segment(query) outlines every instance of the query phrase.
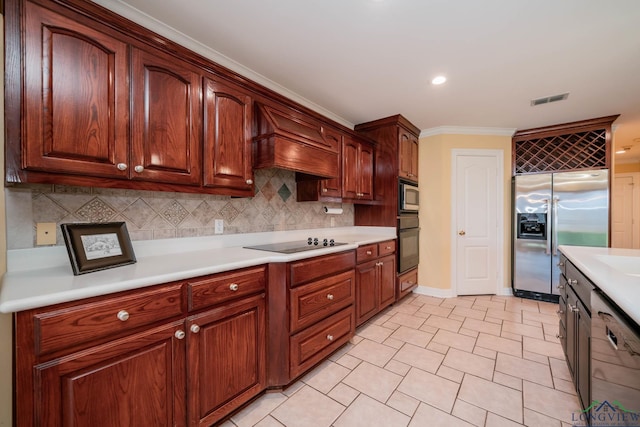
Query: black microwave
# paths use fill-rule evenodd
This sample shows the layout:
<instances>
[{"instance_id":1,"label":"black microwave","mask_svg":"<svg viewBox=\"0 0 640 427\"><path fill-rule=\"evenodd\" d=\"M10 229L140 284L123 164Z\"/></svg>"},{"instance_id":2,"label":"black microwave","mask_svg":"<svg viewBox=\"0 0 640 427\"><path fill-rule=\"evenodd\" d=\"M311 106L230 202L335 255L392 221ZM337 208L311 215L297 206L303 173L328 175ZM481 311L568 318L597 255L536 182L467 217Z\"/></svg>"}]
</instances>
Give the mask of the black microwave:
<instances>
[{"instance_id":1,"label":"black microwave","mask_svg":"<svg viewBox=\"0 0 640 427\"><path fill-rule=\"evenodd\" d=\"M399 213L417 213L419 210L419 190L417 186L407 183L400 181L399 184Z\"/></svg>"}]
</instances>

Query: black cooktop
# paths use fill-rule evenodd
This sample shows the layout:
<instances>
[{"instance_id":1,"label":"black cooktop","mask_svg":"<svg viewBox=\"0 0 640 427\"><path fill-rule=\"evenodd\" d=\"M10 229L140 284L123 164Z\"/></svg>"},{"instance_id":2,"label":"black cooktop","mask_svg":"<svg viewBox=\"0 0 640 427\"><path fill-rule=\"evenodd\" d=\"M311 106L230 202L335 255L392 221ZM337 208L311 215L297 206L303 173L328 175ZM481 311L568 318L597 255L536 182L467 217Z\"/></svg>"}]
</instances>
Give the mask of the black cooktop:
<instances>
[{"instance_id":1,"label":"black cooktop","mask_svg":"<svg viewBox=\"0 0 640 427\"><path fill-rule=\"evenodd\" d=\"M336 242L332 239L314 239L310 238L306 240L285 242L254 246L248 246L244 248L266 251L282 253L288 254L312 250L344 245L348 243Z\"/></svg>"}]
</instances>

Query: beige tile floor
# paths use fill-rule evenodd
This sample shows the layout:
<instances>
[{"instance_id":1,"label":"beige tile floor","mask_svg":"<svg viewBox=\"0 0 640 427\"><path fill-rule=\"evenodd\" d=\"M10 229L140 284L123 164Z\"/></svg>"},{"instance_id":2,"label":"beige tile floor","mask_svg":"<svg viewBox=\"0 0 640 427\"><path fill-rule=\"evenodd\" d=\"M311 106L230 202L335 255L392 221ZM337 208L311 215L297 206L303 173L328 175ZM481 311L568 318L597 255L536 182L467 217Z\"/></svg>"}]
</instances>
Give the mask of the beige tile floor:
<instances>
[{"instance_id":1,"label":"beige tile floor","mask_svg":"<svg viewBox=\"0 0 640 427\"><path fill-rule=\"evenodd\" d=\"M558 330L557 305L512 297L481 296L444 299L412 294L357 329L355 338L327 360L282 392L265 394L225 423L224 427L241 426L317 427L474 426L500 427L504 426L565 427L572 425L573 413L580 410L561 347L556 337Z\"/></svg>"}]
</instances>

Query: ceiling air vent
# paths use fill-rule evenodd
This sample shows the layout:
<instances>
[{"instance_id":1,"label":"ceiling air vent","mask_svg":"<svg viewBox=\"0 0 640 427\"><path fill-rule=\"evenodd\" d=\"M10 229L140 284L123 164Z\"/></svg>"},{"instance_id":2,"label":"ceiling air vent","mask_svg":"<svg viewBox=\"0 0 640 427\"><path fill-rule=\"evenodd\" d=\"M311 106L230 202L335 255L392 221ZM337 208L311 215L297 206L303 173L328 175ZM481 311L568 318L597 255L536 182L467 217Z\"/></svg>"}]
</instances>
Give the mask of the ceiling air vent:
<instances>
[{"instance_id":1,"label":"ceiling air vent","mask_svg":"<svg viewBox=\"0 0 640 427\"><path fill-rule=\"evenodd\" d=\"M535 106L550 103L568 99L569 94L568 92L562 94L554 95L531 100L531 106Z\"/></svg>"}]
</instances>

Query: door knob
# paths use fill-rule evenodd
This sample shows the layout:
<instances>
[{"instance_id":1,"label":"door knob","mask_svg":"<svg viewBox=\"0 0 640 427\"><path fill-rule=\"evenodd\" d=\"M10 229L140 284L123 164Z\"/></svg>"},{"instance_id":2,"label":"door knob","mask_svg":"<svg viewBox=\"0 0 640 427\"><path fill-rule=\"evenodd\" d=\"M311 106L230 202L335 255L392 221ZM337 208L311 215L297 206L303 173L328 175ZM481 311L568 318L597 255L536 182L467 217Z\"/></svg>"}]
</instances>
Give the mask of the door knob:
<instances>
[{"instance_id":1,"label":"door knob","mask_svg":"<svg viewBox=\"0 0 640 427\"><path fill-rule=\"evenodd\" d=\"M462 230L457 233L461 236L467 235L465 234L467 233L463 230Z\"/></svg>"}]
</instances>

